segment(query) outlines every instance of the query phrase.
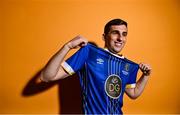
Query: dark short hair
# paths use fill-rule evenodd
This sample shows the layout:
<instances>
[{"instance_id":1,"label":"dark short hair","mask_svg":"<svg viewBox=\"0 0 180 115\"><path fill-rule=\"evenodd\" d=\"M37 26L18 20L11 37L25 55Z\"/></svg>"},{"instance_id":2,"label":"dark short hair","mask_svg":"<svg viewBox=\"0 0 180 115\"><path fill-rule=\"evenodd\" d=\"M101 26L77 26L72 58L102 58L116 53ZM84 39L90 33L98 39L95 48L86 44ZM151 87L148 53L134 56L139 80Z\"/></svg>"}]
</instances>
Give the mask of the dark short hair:
<instances>
[{"instance_id":1,"label":"dark short hair","mask_svg":"<svg viewBox=\"0 0 180 115\"><path fill-rule=\"evenodd\" d=\"M111 20L105 25L104 30L104 34L107 35L110 30L110 27L113 25L125 25L127 28L127 22L121 19L114 19L112 20Z\"/></svg>"}]
</instances>

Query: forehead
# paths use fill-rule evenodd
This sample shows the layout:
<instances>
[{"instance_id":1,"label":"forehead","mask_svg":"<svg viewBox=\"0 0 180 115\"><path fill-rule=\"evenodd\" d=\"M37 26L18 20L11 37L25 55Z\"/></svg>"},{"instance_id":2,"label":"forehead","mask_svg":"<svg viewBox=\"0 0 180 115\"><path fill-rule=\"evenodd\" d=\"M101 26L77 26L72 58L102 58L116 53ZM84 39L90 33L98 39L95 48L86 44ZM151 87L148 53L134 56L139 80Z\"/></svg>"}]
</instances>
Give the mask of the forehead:
<instances>
[{"instance_id":1,"label":"forehead","mask_svg":"<svg viewBox=\"0 0 180 115\"><path fill-rule=\"evenodd\" d=\"M124 25L112 25L110 28L110 30L116 30L123 31L127 31L127 27Z\"/></svg>"}]
</instances>

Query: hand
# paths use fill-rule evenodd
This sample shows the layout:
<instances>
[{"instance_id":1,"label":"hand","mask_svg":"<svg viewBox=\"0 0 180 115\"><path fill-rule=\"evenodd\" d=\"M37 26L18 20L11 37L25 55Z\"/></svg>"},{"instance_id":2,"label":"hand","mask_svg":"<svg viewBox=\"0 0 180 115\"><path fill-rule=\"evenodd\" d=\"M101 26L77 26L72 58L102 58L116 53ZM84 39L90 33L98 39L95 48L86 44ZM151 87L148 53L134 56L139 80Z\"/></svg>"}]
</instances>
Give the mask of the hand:
<instances>
[{"instance_id":1,"label":"hand","mask_svg":"<svg viewBox=\"0 0 180 115\"><path fill-rule=\"evenodd\" d=\"M143 73L143 75L148 76L151 74L152 68L151 69L150 65L144 63L140 63L139 65L140 69Z\"/></svg>"},{"instance_id":2,"label":"hand","mask_svg":"<svg viewBox=\"0 0 180 115\"><path fill-rule=\"evenodd\" d=\"M70 41L66 44L68 47L68 48L73 49L80 47L86 46L88 42L87 39L80 35L77 36Z\"/></svg>"}]
</instances>

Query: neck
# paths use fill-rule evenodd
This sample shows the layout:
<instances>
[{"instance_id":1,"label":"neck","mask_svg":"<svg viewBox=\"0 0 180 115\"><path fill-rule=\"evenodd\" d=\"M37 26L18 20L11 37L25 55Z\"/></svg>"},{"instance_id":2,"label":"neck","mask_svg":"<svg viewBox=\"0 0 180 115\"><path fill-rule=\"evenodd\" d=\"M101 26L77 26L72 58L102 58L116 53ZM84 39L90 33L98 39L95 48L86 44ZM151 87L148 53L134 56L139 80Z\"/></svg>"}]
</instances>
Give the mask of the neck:
<instances>
[{"instance_id":1,"label":"neck","mask_svg":"<svg viewBox=\"0 0 180 115\"><path fill-rule=\"evenodd\" d=\"M121 58L123 58L125 57L121 54L111 52L105 45L104 49L112 54Z\"/></svg>"},{"instance_id":2,"label":"neck","mask_svg":"<svg viewBox=\"0 0 180 115\"><path fill-rule=\"evenodd\" d=\"M111 51L108 47L104 46L104 50L105 49L112 53L117 55L118 53Z\"/></svg>"}]
</instances>

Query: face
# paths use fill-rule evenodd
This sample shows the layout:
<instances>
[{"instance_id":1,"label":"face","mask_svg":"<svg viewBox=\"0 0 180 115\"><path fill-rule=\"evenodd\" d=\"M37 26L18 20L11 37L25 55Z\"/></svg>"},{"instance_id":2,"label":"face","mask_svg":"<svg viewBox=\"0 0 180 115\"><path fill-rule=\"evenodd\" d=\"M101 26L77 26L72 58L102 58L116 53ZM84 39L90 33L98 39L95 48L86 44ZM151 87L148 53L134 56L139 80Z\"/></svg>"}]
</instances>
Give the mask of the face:
<instances>
[{"instance_id":1,"label":"face","mask_svg":"<svg viewBox=\"0 0 180 115\"><path fill-rule=\"evenodd\" d=\"M124 25L112 25L108 34L106 35L104 35L105 43L105 47L109 49L108 50L115 54L120 52L123 48L126 42L127 31L128 31L127 27Z\"/></svg>"}]
</instances>

